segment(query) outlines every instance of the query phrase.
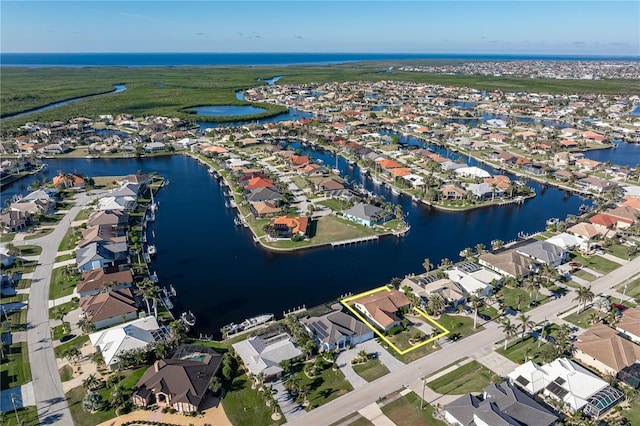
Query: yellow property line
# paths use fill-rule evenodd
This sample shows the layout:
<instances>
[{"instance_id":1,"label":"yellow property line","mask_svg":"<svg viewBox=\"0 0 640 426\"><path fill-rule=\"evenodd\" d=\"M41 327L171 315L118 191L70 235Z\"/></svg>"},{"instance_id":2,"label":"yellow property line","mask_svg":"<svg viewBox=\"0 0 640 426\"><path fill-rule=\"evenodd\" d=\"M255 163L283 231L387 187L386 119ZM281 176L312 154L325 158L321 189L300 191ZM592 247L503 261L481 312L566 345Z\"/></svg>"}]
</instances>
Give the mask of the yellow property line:
<instances>
[{"instance_id":1,"label":"yellow property line","mask_svg":"<svg viewBox=\"0 0 640 426\"><path fill-rule=\"evenodd\" d=\"M451 332L432 318L425 312L415 307L412 309L443 332L407 349L401 350L383 334L355 309L347 303L353 300L383 291L387 291L390 292L392 290L387 286L383 286L366 292L340 300L343 305L360 320L364 323L377 335L392 348L401 355L403 355L411 351L426 345L436 340L449 334Z\"/></svg>"}]
</instances>

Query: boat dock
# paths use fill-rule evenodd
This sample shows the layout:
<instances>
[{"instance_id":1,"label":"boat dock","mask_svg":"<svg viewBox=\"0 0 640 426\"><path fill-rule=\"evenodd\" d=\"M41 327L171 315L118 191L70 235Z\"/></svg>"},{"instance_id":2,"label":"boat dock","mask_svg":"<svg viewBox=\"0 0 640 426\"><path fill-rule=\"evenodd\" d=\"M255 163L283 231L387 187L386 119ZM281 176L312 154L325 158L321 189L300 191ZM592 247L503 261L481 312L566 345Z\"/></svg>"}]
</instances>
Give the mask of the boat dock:
<instances>
[{"instance_id":1,"label":"boat dock","mask_svg":"<svg viewBox=\"0 0 640 426\"><path fill-rule=\"evenodd\" d=\"M362 242L376 241L380 238L379 237L378 235L374 235L372 236L357 238L346 240L331 242L331 246L334 247L346 245L354 244Z\"/></svg>"}]
</instances>

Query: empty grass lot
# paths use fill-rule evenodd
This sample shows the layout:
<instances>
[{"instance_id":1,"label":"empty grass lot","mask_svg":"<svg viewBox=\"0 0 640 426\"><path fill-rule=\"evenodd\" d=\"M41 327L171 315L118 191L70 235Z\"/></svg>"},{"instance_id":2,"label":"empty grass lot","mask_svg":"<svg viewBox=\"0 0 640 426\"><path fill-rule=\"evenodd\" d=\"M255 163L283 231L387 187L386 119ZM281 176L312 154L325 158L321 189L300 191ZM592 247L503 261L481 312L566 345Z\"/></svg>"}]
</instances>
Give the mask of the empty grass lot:
<instances>
[{"instance_id":1,"label":"empty grass lot","mask_svg":"<svg viewBox=\"0 0 640 426\"><path fill-rule=\"evenodd\" d=\"M361 377L368 382L375 380L389 373L390 372L386 366L380 362L380 360L376 358L368 360L366 363L354 365L353 366L354 371Z\"/></svg>"},{"instance_id":2,"label":"empty grass lot","mask_svg":"<svg viewBox=\"0 0 640 426\"><path fill-rule=\"evenodd\" d=\"M596 255L585 257L580 254L570 253L570 259L572 262L576 262L580 264L603 274L606 274L616 269L622 265L611 261L600 256Z\"/></svg>"},{"instance_id":3,"label":"empty grass lot","mask_svg":"<svg viewBox=\"0 0 640 426\"><path fill-rule=\"evenodd\" d=\"M41 424L38 418L37 410L35 406L28 406L17 410L17 415L16 419L16 414L13 410L6 413L5 421L2 426L36 426ZM17 419L19 419L20 423L19 424Z\"/></svg>"},{"instance_id":4,"label":"empty grass lot","mask_svg":"<svg viewBox=\"0 0 640 426\"><path fill-rule=\"evenodd\" d=\"M0 389L4 390L25 384L26 383L31 380L31 372L28 355L27 342L18 342L20 343L15 343L6 348L6 355L7 361L2 363L0 366Z\"/></svg>"},{"instance_id":5,"label":"empty grass lot","mask_svg":"<svg viewBox=\"0 0 640 426\"><path fill-rule=\"evenodd\" d=\"M450 394L457 395L469 392L481 392L487 385L491 383L495 374L490 370L476 361L472 361L447 374L427 383L427 386L437 393L444 394Z\"/></svg>"},{"instance_id":6,"label":"empty grass lot","mask_svg":"<svg viewBox=\"0 0 640 426\"><path fill-rule=\"evenodd\" d=\"M408 426L421 426L425 425L432 426L446 426L445 422L433 418L434 408L428 404L425 403L421 411L420 404L421 399L416 393L412 392L393 401L385 405L381 408L383 413L397 425Z\"/></svg>"},{"instance_id":7,"label":"empty grass lot","mask_svg":"<svg viewBox=\"0 0 640 426\"><path fill-rule=\"evenodd\" d=\"M525 353L527 359L540 364L553 359L553 352L549 351L548 347L550 344L545 339L537 340L529 333L524 340L518 337L512 339L506 350L504 350L504 345L501 345L496 351L512 361L520 364L525 362ZM552 336L558 331L559 327L555 324L552 324L547 327L546 334ZM552 359L548 359L550 355Z\"/></svg>"},{"instance_id":8,"label":"empty grass lot","mask_svg":"<svg viewBox=\"0 0 640 426\"><path fill-rule=\"evenodd\" d=\"M564 320L584 329L588 328L590 326L589 321L589 317L594 314L598 312L592 308L588 308L579 313L573 313L563 318Z\"/></svg>"},{"instance_id":9,"label":"empty grass lot","mask_svg":"<svg viewBox=\"0 0 640 426\"><path fill-rule=\"evenodd\" d=\"M265 405L263 397L256 389L252 389L248 377L244 374L234 378L231 387L226 394L222 402L226 414L232 424L238 425L266 426L284 424L286 420L284 416L278 421L271 420L271 409Z\"/></svg>"}]
</instances>

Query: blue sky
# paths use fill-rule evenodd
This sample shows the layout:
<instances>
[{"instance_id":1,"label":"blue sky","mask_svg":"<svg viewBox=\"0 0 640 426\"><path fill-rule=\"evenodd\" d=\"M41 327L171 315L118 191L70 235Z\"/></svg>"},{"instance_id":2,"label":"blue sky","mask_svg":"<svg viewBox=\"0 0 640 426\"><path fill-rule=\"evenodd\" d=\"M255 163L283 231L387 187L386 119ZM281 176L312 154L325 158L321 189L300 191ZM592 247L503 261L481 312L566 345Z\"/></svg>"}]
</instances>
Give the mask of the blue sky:
<instances>
[{"instance_id":1,"label":"blue sky","mask_svg":"<svg viewBox=\"0 0 640 426\"><path fill-rule=\"evenodd\" d=\"M204 1L184 2L162 1L10 1L2 0L0 4L0 48L3 53L24 52L372 52L395 53L470 53L612 55L640 55L640 1L417 1L401 2L379 1L232 1Z\"/></svg>"}]
</instances>

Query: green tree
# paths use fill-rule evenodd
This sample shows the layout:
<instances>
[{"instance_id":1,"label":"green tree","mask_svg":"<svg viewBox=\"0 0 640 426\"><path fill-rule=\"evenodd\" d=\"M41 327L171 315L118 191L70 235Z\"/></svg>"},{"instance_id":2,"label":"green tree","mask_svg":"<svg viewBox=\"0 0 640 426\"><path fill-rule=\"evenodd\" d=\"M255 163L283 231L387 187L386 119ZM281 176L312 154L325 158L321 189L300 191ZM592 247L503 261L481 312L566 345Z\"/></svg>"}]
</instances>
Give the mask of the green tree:
<instances>
[{"instance_id":1,"label":"green tree","mask_svg":"<svg viewBox=\"0 0 640 426\"><path fill-rule=\"evenodd\" d=\"M433 264L431 262L429 258L425 258L422 265L425 270L427 273L433 268Z\"/></svg>"},{"instance_id":2,"label":"green tree","mask_svg":"<svg viewBox=\"0 0 640 426\"><path fill-rule=\"evenodd\" d=\"M102 396L96 392L90 391L84 397L82 402L82 406L84 411L94 413L99 409L102 402Z\"/></svg>"},{"instance_id":3,"label":"green tree","mask_svg":"<svg viewBox=\"0 0 640 426\"><path fill-rule=\"evenodd\" d=\"M521 340L524 340L525 335L527 331L531 330L535 325L535 324L532 320L531 322L531 317L526 315L525 313L520 313L519 317L518 315L518 319L520 322L520 327L522 332L521 336Z\"/></svg>"},{"instance_id":4,"label":"green tree","mask_svg":"<svg viewBox=\"0 0 640 426\"><path fill-rule=\"evenodd\" d=\"M573 300L578 302L579 306L578 313L581 313L586 308L586 304L592 301L595 296L591 290L591 286L586 287L582 286L578 286L577 293ZM580 308L580 304L582 304L582 308Z\"/></svg>"},{"instance_id":5,"label":"green tree","mask_svg":"<svg viewBox=\"0 0 640 426\"><path fill-rule=\"evenodd\" d=\"M208 389L214 394L216 394L220 391L222 387L222 383L219 377L215 376L213 376L210 380L208 385Z\"/></svg>"},{"instance_id":6,"label":"green tree","mask_svg":"<svg viewBox=\"0 0 640 426\"><path fill-rule=\"evenodd\" d=\"M506 351L509 339L516 335L518 330L516 325L515 325L511 323L510 319L505 317L501 324L500 325L505 336L504 346L504 350Z\"/></svg>"}]
</instances>

